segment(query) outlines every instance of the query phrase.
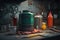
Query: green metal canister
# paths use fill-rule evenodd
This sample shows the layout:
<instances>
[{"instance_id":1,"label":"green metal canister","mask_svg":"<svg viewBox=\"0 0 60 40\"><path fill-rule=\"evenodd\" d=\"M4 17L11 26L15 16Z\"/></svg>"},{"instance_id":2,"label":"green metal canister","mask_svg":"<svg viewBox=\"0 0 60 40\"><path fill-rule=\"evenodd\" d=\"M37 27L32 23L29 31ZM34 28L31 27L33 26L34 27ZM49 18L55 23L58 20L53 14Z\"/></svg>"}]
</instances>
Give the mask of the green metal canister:
<instances>
[{"instance_id":1,"label":"green metal canister","mask_svg":"<svg viewBox=\"0 0 60 40\"><path fill-rule=\"evenodd\" d=\"M22 31L33 31L33 30L34 26L33 28L34 22L34 17L33 13L29 12L28 10L24 10L23 13L22 12L19 16L19 30Z\"/></svg>"}]
</instances>

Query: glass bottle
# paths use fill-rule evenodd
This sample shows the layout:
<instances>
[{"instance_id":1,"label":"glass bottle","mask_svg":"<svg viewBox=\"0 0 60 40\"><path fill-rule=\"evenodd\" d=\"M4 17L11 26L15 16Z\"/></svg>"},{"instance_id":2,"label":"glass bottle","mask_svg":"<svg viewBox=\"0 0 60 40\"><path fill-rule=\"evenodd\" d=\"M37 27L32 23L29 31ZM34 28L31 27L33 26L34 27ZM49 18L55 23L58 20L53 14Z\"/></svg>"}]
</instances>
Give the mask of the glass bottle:
<instances>
[{"instance_id":1,"label":"glass bottle","mask_svg":"<svg viewBox=\"0 0 60 40\"><path fill-rule=\"evenodd\" d=\"M48 28L52 28L53 24L53 17L51 11L50 11L48 15L48 20L47 18L48 22Z\"/></svg>"},{"instance_id":2,"label":"glass bottle","mask_svg":"<svg viewBox=\"0 0 60 40\"><path fill-rule=\"evenodd\" d=\"M41 16L38 12L34 17L34 26L37 30L37 26L39 30L40 29L42 25L42 14Z\"/></svg>"}]
</instances>

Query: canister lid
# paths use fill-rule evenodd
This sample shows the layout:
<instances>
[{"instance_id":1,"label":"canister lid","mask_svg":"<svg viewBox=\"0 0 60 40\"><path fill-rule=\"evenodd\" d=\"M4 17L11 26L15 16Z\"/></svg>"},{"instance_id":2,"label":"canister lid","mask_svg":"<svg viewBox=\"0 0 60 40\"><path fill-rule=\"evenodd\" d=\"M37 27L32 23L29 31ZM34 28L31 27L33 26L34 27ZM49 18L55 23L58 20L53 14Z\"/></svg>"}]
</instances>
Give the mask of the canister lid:
<instances>
[{"instance_id":1,"label":"canister lid","mask_svg":"<svg viewBox=\"0 0 60 40\"><path fill-rule=\"evenodd\" d=\"M30 12L27 10L23 10L23 12Z\"/></svg>"}]
</instances>

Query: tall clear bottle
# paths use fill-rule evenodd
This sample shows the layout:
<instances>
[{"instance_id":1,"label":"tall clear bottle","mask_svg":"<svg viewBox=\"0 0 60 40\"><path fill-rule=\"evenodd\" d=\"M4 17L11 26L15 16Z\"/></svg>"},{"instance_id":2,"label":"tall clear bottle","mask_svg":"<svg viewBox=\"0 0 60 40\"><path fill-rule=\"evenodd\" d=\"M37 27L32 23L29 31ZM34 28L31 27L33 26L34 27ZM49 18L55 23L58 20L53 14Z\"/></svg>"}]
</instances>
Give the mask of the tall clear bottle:
<instances>
[{"instance_id":1,"label":"tall clear bottle","mask_svg":"<svg viewBox=\"0 0 60 40\"><path fill-rule=\"evenodd\" d=\"M37 14L34 16L34 26L36 29L40 29L42 25L42 15L38 14L40 13L35 13Z\"/></svg>"}]
</instances>

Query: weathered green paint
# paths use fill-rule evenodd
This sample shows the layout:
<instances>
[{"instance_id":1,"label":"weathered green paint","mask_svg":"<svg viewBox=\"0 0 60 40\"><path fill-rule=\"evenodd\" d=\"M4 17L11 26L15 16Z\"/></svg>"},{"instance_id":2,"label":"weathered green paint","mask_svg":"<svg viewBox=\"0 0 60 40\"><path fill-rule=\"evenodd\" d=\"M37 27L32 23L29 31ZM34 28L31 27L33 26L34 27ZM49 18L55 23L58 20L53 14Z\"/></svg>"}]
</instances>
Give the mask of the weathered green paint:
<instances>
[{"instance_id":1,"label":"weathered green paint","mask_svg":"<svg viewBox=\"0 0 60 40\"><path fill-rule=\"evenodd\" d=\"M20 28L24 28L21 30L25 29L23 30L31 30L33 28L34 22L34 17L33 13L27 11L23 11L23 13L19 15L19 20Z\"/></svg>"}]
</instances>

